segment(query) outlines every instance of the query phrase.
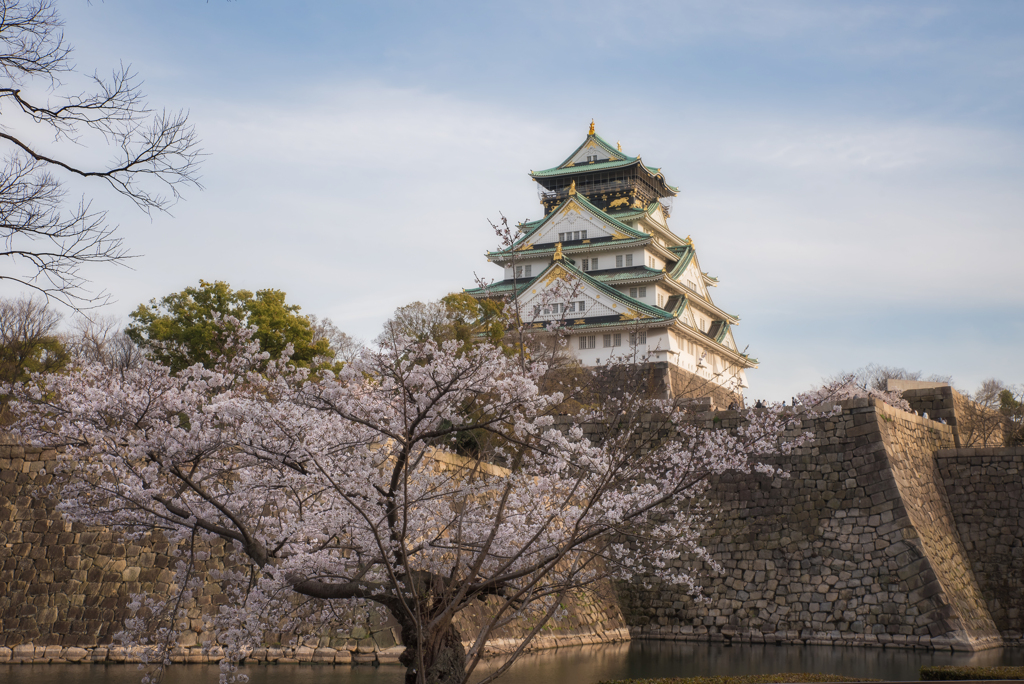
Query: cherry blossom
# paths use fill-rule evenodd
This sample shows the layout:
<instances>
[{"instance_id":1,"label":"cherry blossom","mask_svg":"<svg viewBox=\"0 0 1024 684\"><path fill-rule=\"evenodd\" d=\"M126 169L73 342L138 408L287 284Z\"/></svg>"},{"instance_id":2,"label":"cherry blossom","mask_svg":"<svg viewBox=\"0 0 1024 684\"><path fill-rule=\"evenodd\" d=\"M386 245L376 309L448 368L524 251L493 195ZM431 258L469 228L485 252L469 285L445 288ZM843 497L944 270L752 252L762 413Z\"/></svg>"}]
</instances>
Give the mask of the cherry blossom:
<instances>
[{"instance_id":1,"label":"cherry blossom","mask_svg":"<svg viewBox=\"0 0 1024 684\"><path fill-rule=\"evenodd\" d=\"M650 400L644 383L624 381L598 403L538 389L548 367L539 361L507 356L488 344L460 350L459 345L392 338L362 353L339 372L311 372L261 353L249 330L237 329L214 370L197 365L176 373L149 361L123 371L89 364L69 374L41 376L12 390L22 438L61 449L60 510L69 519L118 529L130 537L159 532L175 541L180 560L174 595L138 597L123 636L126 642L172 648L181 630L180 610L196 587L195 561L204 540L229 541L238 565L221 578L232 601L214 617L218 644L230 662L261 642L264 632L317 623L332 624L368 609L387 610L401 625L408 682L465 682L481 659L487 639L504 624L530 617L531 633L485 681L501 674L549 620L559 618L559 602L569 593L603 580L647 576L701 590L693 559L714 563L698 542L713 512L700 506L713 475L731 471L781 476L769 457L800 445L802 414L773 409L746 412L739 428L713 429L677 402ZM488 608L474 633L460 633L455 624L460 612L483 601ZM451 452L451 445L468 430L482 436L476 457Z\"/></svg>"}]
</instances>

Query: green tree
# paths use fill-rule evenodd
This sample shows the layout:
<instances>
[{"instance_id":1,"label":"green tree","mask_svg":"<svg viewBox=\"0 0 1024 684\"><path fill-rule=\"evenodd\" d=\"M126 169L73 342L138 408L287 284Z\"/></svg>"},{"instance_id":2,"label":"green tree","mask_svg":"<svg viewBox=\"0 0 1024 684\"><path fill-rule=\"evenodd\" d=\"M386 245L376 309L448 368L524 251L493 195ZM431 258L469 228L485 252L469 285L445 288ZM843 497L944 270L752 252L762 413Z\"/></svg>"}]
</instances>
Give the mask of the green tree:
<instances>
[{"instance_id":1,"label":"green tree","mask_svg":"<svg viewBox=\"0 0 1024 684\"><path fill-rule=\"evenodd\" d=\"M47 306L44 300L27 297L22 297L15 299L0 299L0 385L26 381L32 373L45 373L61 371L71 362L71 354L57 330L62 318L61 314ZM0 424L6 425L8 421L7 394L0 394Z\"/></svg>"},{"instance_id":2,"label":"green tree","mask_svg":"<svg viewBox=\"0 0 1024 684\"><path fill-rule=\"evenodd\" d=\"M46 302L35 298L23 297L16 299L0 299L0 382L9 383L25 381L31 373L42 373L59 371L66 367L71 357L57 329L62 319L60 314L47 306Z\"/></svg>"},{"instance_id":3,"label":"green tree","mask_svg":"<svg viewBox=\"0 0 1024 684\"><path fill-rule=\"evenodd\" d=\"M199 362L210 369L224 350L225 333L216 321L217 317L231 316L254 329L262 350L270 353L271 358L278 356L289 343L293 346L292 361L301 366L309 366L316 357L334 358L334 353L327 338L315 336L313 327L307 317L299 314L300 306L286 304L284 291L272 289L259 290L254 294L247 290L234 290L224 281L209 282L200 280L198 287L191 287L139 306L130 316L132 322L126 330L127 335L157 361L177 371Z\"/></svg>"},{"instance_id":4,"label":"green tree","mask_svg":"<svg viewBox=\"0 0 1024 684\"><path fill-rule=\"evenodd\" d=\"M1006 428L1007 432L1006 441L1008 446L1015 446L1024 444L1024 390L1018 386L1016 394L1012 388L1002 388L999 394L1000 412L1005 416L1007 423Z\"/></svg>"}]
</instances>

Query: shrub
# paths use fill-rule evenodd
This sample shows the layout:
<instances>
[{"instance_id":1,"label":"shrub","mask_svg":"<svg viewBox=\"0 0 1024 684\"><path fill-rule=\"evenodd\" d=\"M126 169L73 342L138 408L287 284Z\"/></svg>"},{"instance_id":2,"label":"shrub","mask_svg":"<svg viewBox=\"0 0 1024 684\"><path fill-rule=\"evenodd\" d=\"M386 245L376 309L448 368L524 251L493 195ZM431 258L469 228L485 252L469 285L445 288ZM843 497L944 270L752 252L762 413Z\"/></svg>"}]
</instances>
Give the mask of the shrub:
<instances>
[{"instance_id":1,"label":"shrub","mask_svg":"<svg viewBox=\"0 0 1024 684\"><path fill-rule=\"evenodd\" d=\"M920 680L925 681L952 680L1024 680L1024 666L982 667L940 666L928 666L920 668Z\"/></svg>"}]
</instances>

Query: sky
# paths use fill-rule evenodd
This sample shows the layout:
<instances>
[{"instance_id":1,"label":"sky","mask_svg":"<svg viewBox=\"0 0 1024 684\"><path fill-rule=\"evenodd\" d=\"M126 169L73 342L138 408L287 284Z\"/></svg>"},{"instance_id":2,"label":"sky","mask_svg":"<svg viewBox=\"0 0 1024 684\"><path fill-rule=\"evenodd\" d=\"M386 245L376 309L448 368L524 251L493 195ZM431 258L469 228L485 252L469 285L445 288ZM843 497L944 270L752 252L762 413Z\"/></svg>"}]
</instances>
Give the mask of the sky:
<instances>
[{"instance_id":1,"label":"sky","mask_svg":"<svg viewBox=\"0 0 1024 684\"><path fill-rule=\"evenodd\" d=\"M98 266L86 274L116 300L102 312L123 318L139 304L205 280L224 280L236 288L285 290L290 301L368 342L397 306L436 298L502 275L482 254L498 245L488 221L536 219L543 215L529 171L555 166L583 141L592 118L600 135L662 170L679 192L669 224L677 235L693 237L702 268L720 279L714 302L742 319L735 338L761 365L748 373L748 399L785 399L838 372L875 363L953 377L956 386L970 391L989 376L1024 384L1024 283L1024 4L1012 1L917 2L736 2L365 2L226 0L57 0L79 69L89 73L131 63L154 107L187 110L206 150L201 191L192 191L166 215L146 216L101 185L75 185L109 210L134 258L130 267Z\"/></svg>"}]
</instances>

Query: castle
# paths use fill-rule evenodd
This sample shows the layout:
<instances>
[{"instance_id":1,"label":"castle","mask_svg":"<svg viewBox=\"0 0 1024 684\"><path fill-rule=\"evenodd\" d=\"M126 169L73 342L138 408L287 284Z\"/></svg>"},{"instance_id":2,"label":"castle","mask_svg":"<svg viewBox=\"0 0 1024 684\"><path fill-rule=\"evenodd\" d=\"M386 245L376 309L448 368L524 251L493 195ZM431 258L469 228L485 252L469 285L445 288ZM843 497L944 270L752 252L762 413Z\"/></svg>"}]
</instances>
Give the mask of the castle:
<instances>
[{"instance_id":1,"label":"castle","mask_svg":"<svg viewBox=\"0 0 1024 684\"><path fill-rule=\"evenodd\" d=\"M662 172L599 137L592 122L585 140L558 166L530 174L538 184L544 218L518 224L518 232L510 246L487 253L488 260L503 267L505 276L499 282L465 291L476 298L503 298L513 302L522 320L539 332L558 325L569 337L570 348L583 365L599 365L613 358L632 357L671 369L671 375L688 377L692 382L675 382L676 388L710 387L742 401L742 390L747 387L745 370L757 367L757 361L739 349L732 330L740 319L715 305L708 290L719 282L701 269L692 238L680 239L667 225L677 188L668 184Z\"/></svg>"}]
</instances>

